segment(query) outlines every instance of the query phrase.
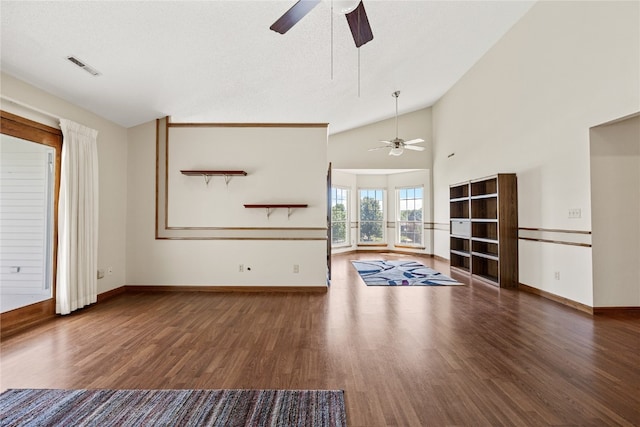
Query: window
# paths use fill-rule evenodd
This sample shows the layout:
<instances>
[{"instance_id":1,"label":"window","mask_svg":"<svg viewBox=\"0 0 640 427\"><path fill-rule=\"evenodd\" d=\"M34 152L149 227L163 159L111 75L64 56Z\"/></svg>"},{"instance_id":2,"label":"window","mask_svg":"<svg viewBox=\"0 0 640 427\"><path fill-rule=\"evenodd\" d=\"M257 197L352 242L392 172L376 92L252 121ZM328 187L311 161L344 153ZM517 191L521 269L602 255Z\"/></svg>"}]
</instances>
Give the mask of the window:
<instances>
[{"instance_id":1,"label":"window","mask_svg":"<svg viewBox=\"0 0 640 427\"><path fill-rule=\"evenodd\" d=\"M423 246L423 187L412 187L410 188L403 188L397 189L397 215L398 233L397 238L399 243L404 245Z\"/></svg>"},{"instance_id":2,"label":"window","mask_svg":"<svg viewBox=\"0 0 640 427\"><path fill-rule=\"evenodd\" d=\"M359 243L384 243L384 208L383 197L384 191L381 189L361 189L359 192L360 213L359 218Z\"/></svg>"},{"instance_id":3,"label":"window","mask_svg":"<svg viewBox=\"0 0 640 427\"><path fill-rule=\"evenodd\" d=\"M349 193L348 189L333 187L331 189L331 225L332 245L349 245L349 236L348 207Z\"/></svg>"}]
</instances>

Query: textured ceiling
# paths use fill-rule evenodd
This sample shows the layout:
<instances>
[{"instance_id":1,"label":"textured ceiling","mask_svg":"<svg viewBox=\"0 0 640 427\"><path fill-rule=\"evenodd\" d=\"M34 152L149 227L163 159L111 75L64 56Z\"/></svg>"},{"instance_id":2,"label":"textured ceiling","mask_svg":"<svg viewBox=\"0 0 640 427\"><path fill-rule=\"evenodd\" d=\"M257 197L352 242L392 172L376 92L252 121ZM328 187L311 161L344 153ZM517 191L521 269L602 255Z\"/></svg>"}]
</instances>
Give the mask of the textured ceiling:
<instances>
[{"instance_id":1,"label":"textured ceiling","mask_svg":"<svg viewBox=\"0 0 640 427\"><path fill-rule=\"evenodd\" d=\"M269 26L296 1L211 1L189 2L146 1L137 2L101 1L1 1L1 70L128 128L169 114L174 121L237 122L327 122L331 134L394 116L395 106L392 92L400 89L399 108L401 114L432 105L533 5L533 1L364 1L374 36L374 40L363 46L358 55L344 15L334 15L332 49L331 2L323 1L284 36L269 30ZM95 78L65 59L72 54L102 74Z\"/></svg>"}]
</instances>

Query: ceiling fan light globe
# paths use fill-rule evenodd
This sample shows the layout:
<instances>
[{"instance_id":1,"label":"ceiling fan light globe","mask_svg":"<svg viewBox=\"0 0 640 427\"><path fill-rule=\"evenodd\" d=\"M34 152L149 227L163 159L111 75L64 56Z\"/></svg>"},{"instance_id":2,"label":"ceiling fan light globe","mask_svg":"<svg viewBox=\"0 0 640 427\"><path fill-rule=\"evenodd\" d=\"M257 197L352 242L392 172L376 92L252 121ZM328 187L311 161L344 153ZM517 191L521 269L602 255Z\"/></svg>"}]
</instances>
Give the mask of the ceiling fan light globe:
<instances>
[{"instance_id":1,"label":"ceiling fan light globe","mask_svg":"<svg viewBox=\"0 0 640 427\"><path fill-rule=\"evenodd\" d=\"M389 153L389 155L394 156L400 156L403 152L403 148L392 148Z\"/></svg>"},{"instance_id":2,"label":"ceiling fan light globe","mask_svg":"<svg viewBox=\"0 0 640 427\"><path fill-rule=\"evenodd\" d=\"M342 14L347 14L351 12L356 9L360 2L360 0L333 0L333 8L335 12Z\"/></svg>"}]
</instances>

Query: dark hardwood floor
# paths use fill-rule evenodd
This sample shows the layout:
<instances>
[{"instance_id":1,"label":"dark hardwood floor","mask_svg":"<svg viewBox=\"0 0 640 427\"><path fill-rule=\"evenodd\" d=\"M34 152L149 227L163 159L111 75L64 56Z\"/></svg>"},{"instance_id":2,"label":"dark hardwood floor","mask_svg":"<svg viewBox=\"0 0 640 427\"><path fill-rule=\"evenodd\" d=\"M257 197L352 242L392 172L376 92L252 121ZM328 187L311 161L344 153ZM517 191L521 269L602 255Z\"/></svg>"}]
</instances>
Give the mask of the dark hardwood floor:
<instances>
[{"instance_id":1,"label":"dark hardwood floor","mask_svg":"<svg viewBox=\"0 0 640 427\"><path fill-rule=\"evenodd\" d=\"M328 293L127 293L3 340L0 351L0 389L15 388L227 388L344 389L349 426L606 426L640 426L640 318L620 315L591 316L531 294L473 283L468 286L434 287L366 287L348 261L357 258L413 259L409 256L371 254L334 256L332 285ZM449 274L448 264L423 257L419 260Z\"/></svg>"}]
</instances>

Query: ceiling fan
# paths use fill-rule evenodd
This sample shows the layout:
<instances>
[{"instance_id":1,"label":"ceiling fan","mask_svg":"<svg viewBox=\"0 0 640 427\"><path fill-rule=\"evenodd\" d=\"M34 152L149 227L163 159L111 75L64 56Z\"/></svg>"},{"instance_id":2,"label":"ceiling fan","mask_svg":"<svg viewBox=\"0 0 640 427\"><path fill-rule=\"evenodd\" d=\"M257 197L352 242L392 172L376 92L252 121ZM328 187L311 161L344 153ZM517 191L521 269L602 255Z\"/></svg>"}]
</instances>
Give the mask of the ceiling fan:
<instances>
[{"instance_id":1,"label":"ceiling fan","mask_svg":"<svg viewBox=\"0 0 640 427\"><path fill-rule=\"evenodd\" d=\"M332 8L335 3L339 12L345 14L349 26L355 43L358 48L373 39L373 35L371 29L363 3L358 0L350 0L344 1L332 0ZM316 6L320 3L320 0L298 0L293 6L271 25L270 29L283 35L296 24Z\"/></svg>"},{"instance_id":2,"label":"ceiling fan","mask_svg":"<svg viewBox=\"0 0 640 427\"><path fill-rule=\"evenodd\" d=\"M396 111L395 115L396 131L396 137L392 140L383 140L379 141L387 145L370 149L367 151L372 151L386 148L390 148L389 155L395 156L399 156L403 153L404 149L416 151L424 151L426 147L413 145L419 143L424 142L424 139L418 138L406 141L398 137L398 98L400 94L400 91L395 91L391 95L396 98Z\"/></svg>"}]
</instances>

